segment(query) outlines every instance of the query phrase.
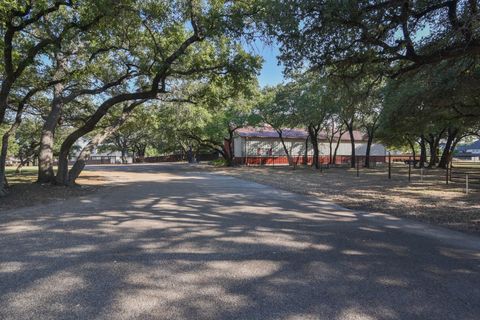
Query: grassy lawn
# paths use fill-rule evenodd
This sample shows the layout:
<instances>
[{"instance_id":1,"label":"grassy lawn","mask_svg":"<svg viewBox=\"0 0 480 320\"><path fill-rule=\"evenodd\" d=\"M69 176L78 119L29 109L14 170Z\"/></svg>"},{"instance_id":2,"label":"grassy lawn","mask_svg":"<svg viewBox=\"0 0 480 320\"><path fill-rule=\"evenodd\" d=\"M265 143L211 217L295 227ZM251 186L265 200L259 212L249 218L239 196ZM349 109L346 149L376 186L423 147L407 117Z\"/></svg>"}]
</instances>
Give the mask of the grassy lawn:
<instances>
[{"instance_id":1,"label":"grassy lawn","mask_svg":"<svg viewBox=\"0 0 480 320\"><path fill-rule=\"evenodd\" d=\"M38 169L37 167L30 166L32 167L25 167L21 169L19 173L15 173L15 171L16 167L7 167L6 170L6 174L9 184L13 185L17 184L26 183L32 183L36 181Z\"/></svg>"},{"instance_id":2,"label":"grassy lawn","mask_svg":"<svg viewBox=\"0 0 480 320\"><path fill-rule=\"evenodd\" d=\"M330 168L322 172L309 168L301 167L294 170L286 167L243 167L216 169L211 169L240 178L274 186L289 191L317 196L322 199L330 200L348 208L370 212L388 213L393 215L406 217L459 230L480 233L480 184L472 184L470 193L466 196L464 186L464 180L459 179L446 185L445 180L445 170L431 169L425 170L422 178L419 169L412 169L411 181L408 180L408 167L397 166L392 169L392 178L388 180L388 172L386 167L371 169L360 168L359 178L355 169L343 168Z\"/></svg>"},{"instance_id":3,"label":"grassy lawn","mask_svg":"<svg viewBox=\"0 0 480 320\"><path fill-rule=\"evenodd\" d=\"M6 197L0 199L0 211L48 203L52 201L64 200L72 197L88 195L98 190L102 185L104 178L90 173L82 173L78 181L79 186L69 187L55 186L48 184L36 184L38 167L23 167L19 173L15 173L16 167L7 167L6 174L10 186L9 193Z\"/></svg>"}]
</instances>

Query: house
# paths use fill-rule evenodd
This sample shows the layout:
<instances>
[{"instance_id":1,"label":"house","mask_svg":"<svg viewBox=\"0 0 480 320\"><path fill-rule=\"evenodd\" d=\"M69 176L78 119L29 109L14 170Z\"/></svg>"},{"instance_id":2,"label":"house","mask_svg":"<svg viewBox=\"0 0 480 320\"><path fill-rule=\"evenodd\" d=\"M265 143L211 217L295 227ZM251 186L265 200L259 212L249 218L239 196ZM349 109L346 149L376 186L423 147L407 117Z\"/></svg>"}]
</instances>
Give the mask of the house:
<instances>
[{"instance_id":1,"label":"house","mask_svg":"<svg viewBox=\"0 0 480 320\"><path fill-rule=\"evenodd\" d=\"M468 144L466 144L458 145L455 150L453 157L454 160L459 161L470 161L479 162L480 160L480 140L477 140L473 142Z\"/></svg>"},{"instance_id":2,"label":"house","mask_svg":"<svg viewBox=\"0 0 480 320\"><path fill-rule=\"evenodd\" d=\"M480 140L478 140L474 142L469 144L461 145L457 146L456 150L458 154L463 154L480 155Z\"/></svg>"},{"instance_id":3,"label":"house","mask_svg":"<svg viewBox=\"0 0 480 320\"><path fill-rule=\"evenodd\" d=\"M122 163L122 153L119 151L100 151L99 148L94 148L91 153L87 162L89 164L117 164ZM74 148L72 154L69 159L69 162L73 164L75 162L83 148L88 144L89 140L81 137L77 143ZM133 163L133 157L131 154L127 154L125 158L127 163Z\"/></svg>"},{"instance_id":4,"label":"house","mask_svg":"<svg viewBox=\"0 0 480 320\"><path fill-rule=\"evenodd\" d=\"M288 159L286 155L278 133L271 126L265 126L261 127L248 127L237 129L234 136L233 145L235 160L236 164L268 164L275 165L288 164ZM310 142L307 143L308 132L305 129L296 128L292 129L283 129L282 134L286 146L294 162L301 165L307 159L308 163L312 163L313 157L313 149ZM351 155L351 145L349 133L344 133L341 137L335 161L336 164L349 163ZM330 150L329 143L326 132L319 132L319 146L320 162L327 165L330 161ZM354 131L355 149L356 156L366 156L367 136L363 133L359 131ZM385 162L386 156L386 150L384 146L380 144L372 144L370 153L372 162ZM338 133L334 138L332 148L332 155L338 140Z\"/></svg>"}]
</instances>

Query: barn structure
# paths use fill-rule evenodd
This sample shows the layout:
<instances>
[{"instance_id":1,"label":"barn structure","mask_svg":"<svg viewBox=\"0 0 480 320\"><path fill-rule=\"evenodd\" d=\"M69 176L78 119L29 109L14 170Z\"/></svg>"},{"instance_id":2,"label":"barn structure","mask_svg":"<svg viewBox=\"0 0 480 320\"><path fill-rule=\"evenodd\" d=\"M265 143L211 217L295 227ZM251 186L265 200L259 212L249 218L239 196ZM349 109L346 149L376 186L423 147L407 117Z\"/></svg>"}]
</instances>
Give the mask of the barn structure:
<instances>
[{"instance_id":1,"label":"barn structure","mask_svg":"<svg viewBox=\"0 0 480 320\"><path fill-rule=\"evenodd\" d=\"M262 127L248 127L237 129L234 138L233 143L234 159L237 164L258 165L285 165L289 163L283 147L278 133L271 126L264 126ZM308 133L305 129L296 128L282 130L282 135L294 163L301 164L306 163L311 164L313 160L313 150L312 145L307 139ZM349 163L351 158L351 145L349 133L344 133L340 138L338 134L334 136L332 147L334 150L339 140L335 161L333 163L338 164ZM319 143L320 163L326 164L330 163L330 144L326 132L320 132L318 139ZM365 157L368 136L359 131L354 131L355 149L356 156L362 161L362 156ZM370 156L370 162L386 162L386 148L381 144L374 143L371 147Z\"/></svg>"}]
</instances>

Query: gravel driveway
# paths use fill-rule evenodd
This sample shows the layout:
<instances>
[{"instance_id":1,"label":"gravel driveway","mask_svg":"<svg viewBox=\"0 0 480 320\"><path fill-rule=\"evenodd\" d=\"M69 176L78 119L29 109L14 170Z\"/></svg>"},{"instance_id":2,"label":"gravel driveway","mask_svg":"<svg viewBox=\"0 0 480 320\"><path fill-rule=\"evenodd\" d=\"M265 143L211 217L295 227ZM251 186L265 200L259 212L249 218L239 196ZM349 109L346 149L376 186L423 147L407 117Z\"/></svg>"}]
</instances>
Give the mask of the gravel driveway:
<instances>
[{"instance_id":1,"label":"gravel driveway","mask_svg":"<svg viewBox=\"0 0 480 320\"><path fill-rule=\"evenodd\" d=\"M196 171L187 165L165 165L98 166L89 169L107 173L113 184L93 196L72 199L47 205L7 211L0 214L0 319L473 319L480 318L480 238L380 214L364 214L344 209L331 203L226 176Z\"/></svg>"}]
</instances>

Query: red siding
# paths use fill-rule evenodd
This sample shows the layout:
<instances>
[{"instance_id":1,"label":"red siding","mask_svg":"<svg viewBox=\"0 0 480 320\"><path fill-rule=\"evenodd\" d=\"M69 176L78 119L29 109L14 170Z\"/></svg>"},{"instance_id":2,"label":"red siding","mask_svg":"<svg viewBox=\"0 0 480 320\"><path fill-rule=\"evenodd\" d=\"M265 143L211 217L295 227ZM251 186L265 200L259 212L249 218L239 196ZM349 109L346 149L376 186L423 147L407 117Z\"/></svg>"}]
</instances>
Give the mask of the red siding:
<instances>
[{"instance_id":1,"label":"red siding","mask_svg":"<svg viewBox=\"0 0 480 320\"><path fill-rule=\"evenodd\" d=\"M240 157L235 158L235 164L262 165L288 165L288 158L284 156L266 157L264 156L250 156L246 158ZM351 156L337 156L335 163L338 164L343 164L350 163ZM384 162L388 161L388 157L384 156L371 156L370 159L371 162ZM295 164L299 165L304 164L305 156L293 156L292 159ZM329 156L320 156L319 159L321 164L329 164ZM365 156L357 156L357 160L362 164L365 160ZM312 164L313 160L313 156L307 156L307 164Z\"/></svg>"}]
</instances>

